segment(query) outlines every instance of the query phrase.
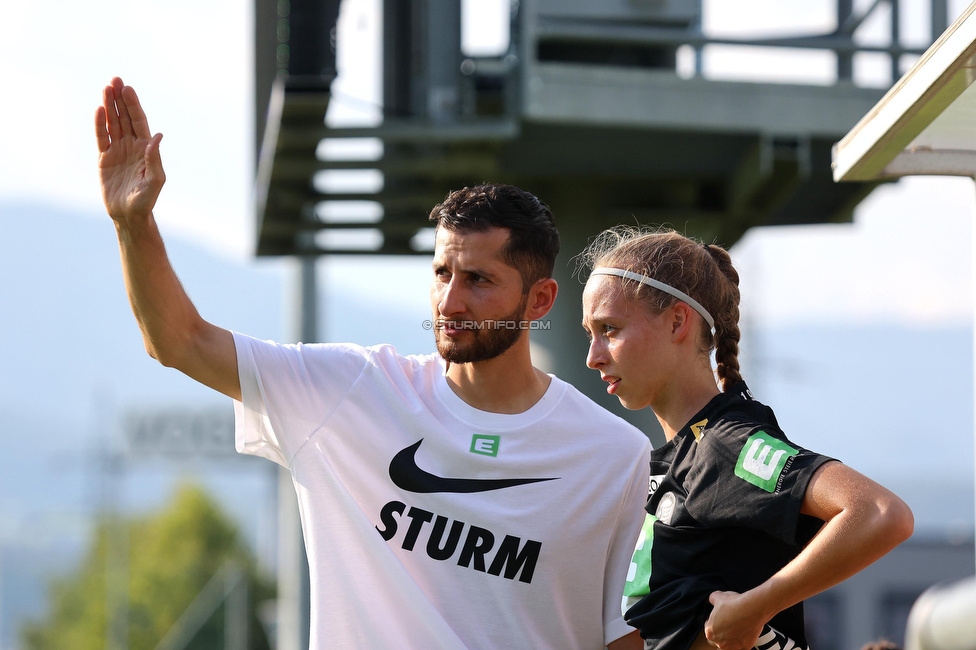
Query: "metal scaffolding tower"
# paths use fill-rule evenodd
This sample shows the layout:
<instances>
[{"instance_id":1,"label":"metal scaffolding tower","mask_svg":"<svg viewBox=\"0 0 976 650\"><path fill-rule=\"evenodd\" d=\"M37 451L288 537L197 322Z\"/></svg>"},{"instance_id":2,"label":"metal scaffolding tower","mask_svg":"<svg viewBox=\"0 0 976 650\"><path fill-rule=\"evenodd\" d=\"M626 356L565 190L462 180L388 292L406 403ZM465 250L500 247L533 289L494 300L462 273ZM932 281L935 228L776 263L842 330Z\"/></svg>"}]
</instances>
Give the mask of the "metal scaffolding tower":
<instances>
[{"instance_id":1,"label":"metal scaffolding tower","mask_svg":"<svg viewBox=\"0 0 976 650\"><path fill-rule=\"evenodd\" d=\"M584 368L585 340L579 329L580 284L572 277L571 259L596 232L620 223L667 224L695 236L729 246L752 226L850 221L854 208L880 181L834 184L830 167L831 148L881 97L884 90L856 87L852 81L854 56L859 52L879 52L890 57L893 80L899 78L901 56L922 51L900 44L898 0L875 0L864 13L854 13L852 0L838 0L836 29L826 34L744 40L710 38L701 31L701 0L637 2L630 0L512 0L509 50L495 57L465 57L461 50L461 0L383 0L383 121L371 128L327 128L324 120L335 70L334 37L340 0L256 0L256 62L258 255L294 255L302 259L305 292L314 295L313 259L325 254L428 255L433 245L426 214L451 190L485 181L514 183L534 193L551 206L564 242L556 273L561 289L549 330L533 337L552 361L548 368L655 437L658 424L648 414L623 411ZM701 76L701 49L716 44L829 50L836 56L837 82L828 86L713 81ZM890 43L883 46L860 45L853 36L867 16L881 5L890 6ZM329 143L366 137L377 144L377 154L356 159L328 156ZM353 190L330 185L328 176L352 171L374 179L371 187ZM933 35L941 34L946 22L945 0L932 0ZM679 54L692 55L692 75L677 74Z\"/></svg>"}]
</instances>

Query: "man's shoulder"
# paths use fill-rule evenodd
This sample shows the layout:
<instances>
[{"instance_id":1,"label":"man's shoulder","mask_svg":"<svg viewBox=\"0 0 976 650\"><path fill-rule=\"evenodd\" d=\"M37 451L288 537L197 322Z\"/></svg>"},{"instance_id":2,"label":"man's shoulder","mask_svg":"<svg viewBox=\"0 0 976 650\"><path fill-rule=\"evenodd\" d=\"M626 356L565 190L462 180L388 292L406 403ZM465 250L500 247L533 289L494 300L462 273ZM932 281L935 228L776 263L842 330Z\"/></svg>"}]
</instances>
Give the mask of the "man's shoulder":
<instances>
[{"instance_id":1,"label":"man's shoulder","mask_svg":"<svg viewBox=\"0 0 976 650\"><path fill-rule=\"evenodd\" d=\"M398 366L406 372L436 371L441 373L443 366L440 358L436 353L420 354L402 354L391 344L384 343L363 347L363 353L376 365L393 365Z\"/></svg>"},{"instance_id":2,"label":"man's shoulder","mask_svg":"<svg viewBox=\"0 0 976 650\"><path fill-rule=\"evenodd\" d=\"M235 331L231 331L236 346L255 349L284 350L291 350L306 355L319 355L344 354L366 356L371 349L358 344L347 342L341 342L285 343L269 339L263 339Z\"/></svg>"},{"instance_id":3,"label":"man's shoulder","mask_svg":"<svg viewBox=\"0 0 976 650\"><path fill-rule=\"evenodd\" d=\"M555 411L575 425L603 438L610 437L625 445L630 444L639 450L650 444L646 435L639 429L619 416L611 412L584 394L571 384L551 374L554 381L565 385L563 401Z\"/></svg>"},{"instance_id":4,"label":"man's shoulder","mask_svg":"<svg viewBox=\"0 0 976 650\"><path fill-rule=\"evenodd\" d=\"M575 408L587 411L590 418L627 429L632 429L636 431L638 430L622 418L611 412L604 407L598 404L591 398L584 394L572 384L554 375L550 375L553 381L565 385L564 399Z\"/></svg>"},{"instance_id":5,"label":"man's shoulder","mask_svg":"<svg viewBox=\"0 0 976 650\"><path fill-rule=\"evenodd\" d=\"M398 374L409 375L426 372L437 373L443 370L437 354L400 354L392 344L379 344L367 346L349 342L299 343L280 343L270 340L264 340L234 332L234 338L239 358L251 359L269 368L280 362L295 364L310 369L319 369L329 375L343 368L364 370L373 367L388 375Z\"/></svg>"},{"instance_id":6,"label":"man's shoulder","mask_svg":"<svg viewBox=\"0 0 976 650\"><path fill-rule=\"evenodd\" d=\"M363 357L371 363L379 365L398 365L407 368L417 369L438 366L439 357L436 353L424 354L401 354L393 344L383 343L365 345L349 342L326 342L322 343L296 344L308 354L319 356L329 356L342 355Z\"/></svg>"}]
</instances>

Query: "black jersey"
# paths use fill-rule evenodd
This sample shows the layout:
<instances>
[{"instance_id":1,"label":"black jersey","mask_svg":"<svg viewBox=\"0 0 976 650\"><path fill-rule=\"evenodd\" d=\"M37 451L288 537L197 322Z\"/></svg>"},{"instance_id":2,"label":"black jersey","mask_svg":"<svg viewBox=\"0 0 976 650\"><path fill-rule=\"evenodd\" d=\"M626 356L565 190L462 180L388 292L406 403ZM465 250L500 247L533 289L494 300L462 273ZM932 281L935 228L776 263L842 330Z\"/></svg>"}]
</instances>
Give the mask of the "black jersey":
<instances>
[{"instance_id":1,"label":"black jersey","mask_svg":"<svg viewBox=\"0 0 976 650\"><path fill-rule=\"evenodd\" d=\"M666 445L651 452L650 495L646 508L648 516L638 544L627 587L629 596L643 596L626 613L627 622L638 628L650 647L662 650L687 650L702 629L710 612L709 595L715 590L743 592L758 586L795 557L823 523L819 520L799 513L807 486L816 469L831 459L806 450L790 442L781 431L771 409L755 400L743 381L713 399ZM776 615L769 624L802 647L806 646L801 603Z\"/></svg>"}]
</instances>

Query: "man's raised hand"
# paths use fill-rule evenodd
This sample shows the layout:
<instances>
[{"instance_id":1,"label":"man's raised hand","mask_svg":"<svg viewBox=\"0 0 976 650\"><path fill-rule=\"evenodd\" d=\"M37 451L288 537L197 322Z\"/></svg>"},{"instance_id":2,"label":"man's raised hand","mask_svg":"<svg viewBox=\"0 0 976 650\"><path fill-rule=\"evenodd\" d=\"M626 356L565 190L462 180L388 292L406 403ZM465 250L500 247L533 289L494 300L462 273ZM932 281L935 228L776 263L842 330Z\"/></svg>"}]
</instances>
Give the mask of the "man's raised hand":
<instances>
[{"instance_id":1,"label":"man's raised hand","mask_svg":"<svg viewBox=\"0 0 976 650\"><path fill-rule=\"evenodd\" d=\"M96 110L95 129L99 153L99 168L103 199L109 215L120 225L133 218L148 217L165 181L159 149L162 134L151 135L146 117L133 88L125 85L117 76L104 90L103 105Z\"/></svg>"},{"instance_id":2,"label":"man's raised hand","mask_svg":"<svg viewBox=\"0 0 976 650\"><path fill-rule=\"evenodd\" d=\"M116 223L125 285L134 314L142 332L147 352L164 365L176 368L192 378L237 400L242 399L233 334L202 319L178 279L168 259L163 242L151 212L165 180L159 153L160 134L152 136L144 113L134 90L116 77L104 91L104 105L96 110L95 125L99 153L99 170L106 209Z\"/></svg>"}]
</instances>

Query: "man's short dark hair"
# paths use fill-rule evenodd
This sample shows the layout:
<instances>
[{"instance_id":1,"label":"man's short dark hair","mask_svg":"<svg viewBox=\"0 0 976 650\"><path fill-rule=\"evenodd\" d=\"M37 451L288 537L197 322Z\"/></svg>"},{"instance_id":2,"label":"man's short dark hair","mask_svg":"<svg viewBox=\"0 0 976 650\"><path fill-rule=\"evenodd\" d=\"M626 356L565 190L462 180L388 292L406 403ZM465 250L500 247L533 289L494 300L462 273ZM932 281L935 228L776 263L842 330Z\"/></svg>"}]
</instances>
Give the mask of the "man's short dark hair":
<instances>
[{"instance_id":1,"label":"man's short dark hair","mask_svg":"<svg viewBox=\"0 0 976 650\"><path fill-rule=\"evenodd\" d=\"M556 257L559 251L559 236L550 209L534 195L512 185L492 184L483 184L454 191L432 209L429 219L441 227L453 232L475 231L483 232L495 226L510 229L509 241L502 253L504 261L520 272L525 290L538 280L552 277Z\"/></svg>"}]
</instances>

